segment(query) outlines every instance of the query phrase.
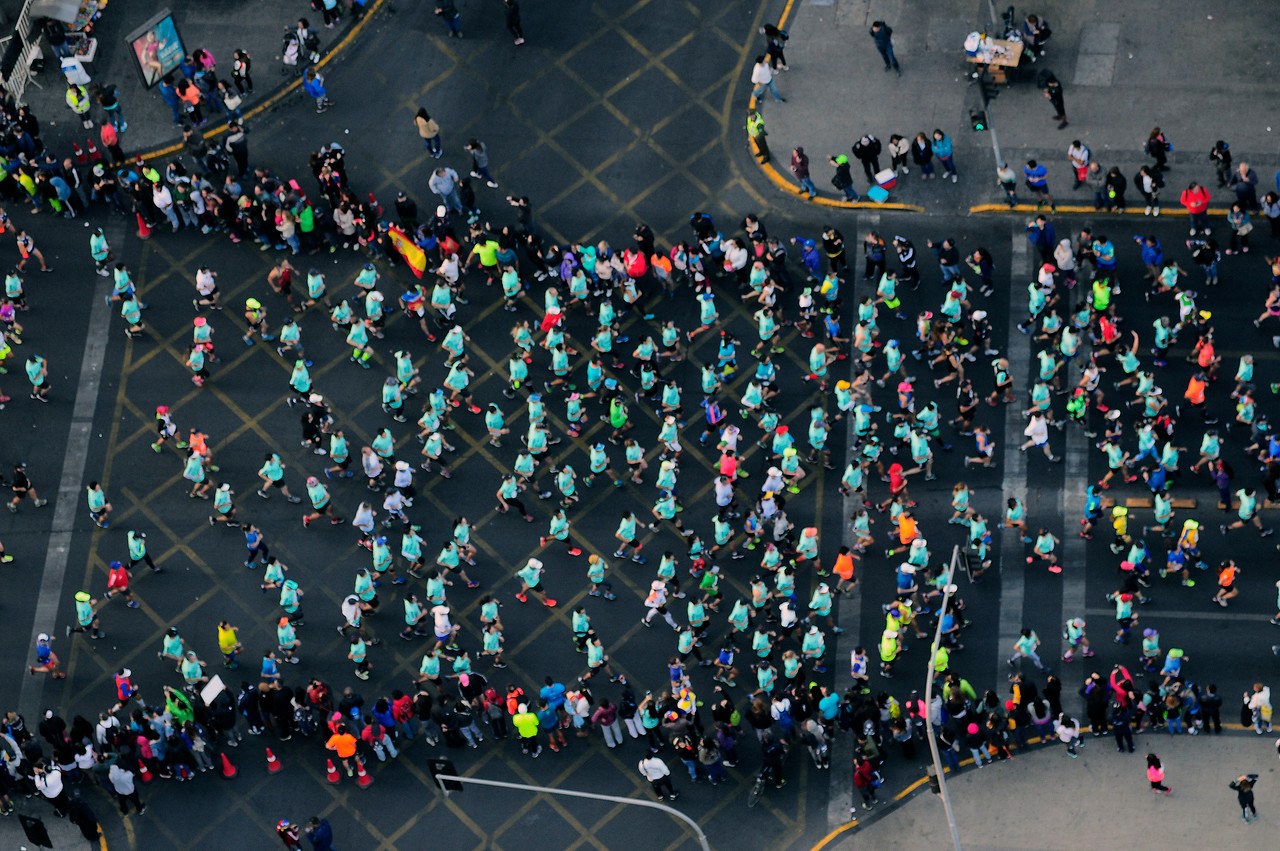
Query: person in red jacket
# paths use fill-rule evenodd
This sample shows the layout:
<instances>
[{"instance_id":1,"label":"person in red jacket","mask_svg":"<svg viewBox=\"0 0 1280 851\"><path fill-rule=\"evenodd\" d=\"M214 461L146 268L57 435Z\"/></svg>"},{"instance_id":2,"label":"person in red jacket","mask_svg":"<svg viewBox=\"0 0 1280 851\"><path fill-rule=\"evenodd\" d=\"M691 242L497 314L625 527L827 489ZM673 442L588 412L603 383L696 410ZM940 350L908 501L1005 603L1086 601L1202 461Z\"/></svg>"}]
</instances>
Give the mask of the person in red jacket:
<instances>
[{"instance_id":1,"label":"person in red jacket","mask_svg":"<svg viewBox=\"0 0 1280 851\"><path fill-rule=\"evenodd\" d=\"M876 798L876 773L870 761L863 759L856 769L853 778L854 785L861 795L865 807L869 810L878 802ZM851 809L851 814L856 813L856 804Z\"/></svg>"},{"instance_id":2,"label":"person in red jacket","mask_svg":"<svg viewBox=\"0 0 1280 851\"><path fill-rule=\"evenodd\" d=\"M1194 237L1198 233L1209 234L1207 209L1210 201L1210 194L1208 190L1194 181L1181 193L1180 200L1181 204L1188 210L1191 222L1190 235Z\"/></svg>"}]
</instances>

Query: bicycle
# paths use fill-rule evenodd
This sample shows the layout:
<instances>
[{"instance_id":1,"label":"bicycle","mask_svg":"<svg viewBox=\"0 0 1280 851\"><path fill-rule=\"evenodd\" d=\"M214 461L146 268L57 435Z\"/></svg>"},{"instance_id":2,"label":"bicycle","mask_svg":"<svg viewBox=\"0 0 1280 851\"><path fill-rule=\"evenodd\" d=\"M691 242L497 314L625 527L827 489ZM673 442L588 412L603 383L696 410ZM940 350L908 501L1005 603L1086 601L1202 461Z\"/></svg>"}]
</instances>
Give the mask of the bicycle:
<instances>
[{"instance_id":1,"label":"bicycle","mask_svg":"<svg viewBox=\"0 0 1280 851\"><path fill-rule=\"evenodd\" d=\"M748 808L753 808L759 801L762 796L772 771L767 766L763 766L757 775L748 793L747 804Z\"/></svg>"},{"instance_id":2,"label":"bicycle","mask_svg":"<svg viewBox=\"0 0 1280 851\"><path fill-rule=\"evenodd\" d=\"M757 804L762 796L767 783L774 778L775 770L771 769L769 765L765 764L760 769L748 793L747 805L750 809ZM776 770L779 780L781 777L782 765L784 764L789 753L789 746L784 745L779 766Z\"/></svg>"}]
</instances>

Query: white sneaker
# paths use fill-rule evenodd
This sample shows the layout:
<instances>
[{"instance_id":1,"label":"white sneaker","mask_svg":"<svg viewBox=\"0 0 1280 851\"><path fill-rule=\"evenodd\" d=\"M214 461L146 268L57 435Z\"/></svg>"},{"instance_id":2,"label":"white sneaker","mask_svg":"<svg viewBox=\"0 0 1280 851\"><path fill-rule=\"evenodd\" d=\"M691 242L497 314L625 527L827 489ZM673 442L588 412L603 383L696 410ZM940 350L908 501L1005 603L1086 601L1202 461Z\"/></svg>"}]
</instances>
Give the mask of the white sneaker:
<instances>
[{"instance_id":1,"label":"white sneaker","mask_svg":"<svg viewBox=\"0 0 1280 851\"><path fill-rule=\"evenodd\" d=\"M1153 212L1152 213L1153 217L1158 217L1160 214L1160 209L1157 205L1152 208Z\"/></svg>"},{"instance_id":2,"label":"white sneaker","mask_svg":"<svg viewBox=\"0 0 1280 851\"><path fill-rule=\"evenodd\" d=\"M958 175L953 173L951 177L953 183L957 183L958 181Z\"/></svg>"},{"instance_id":3,"label":"white sneaker","mask_svg":"<svg viewBox=\"0 0 1280 851\"><path fill-rule=\"evenodd\" d=\"M1152 212L1152 207L1147 205L1144 209L1144 215L1150 216Z\"/></svg>"}]
</instances>

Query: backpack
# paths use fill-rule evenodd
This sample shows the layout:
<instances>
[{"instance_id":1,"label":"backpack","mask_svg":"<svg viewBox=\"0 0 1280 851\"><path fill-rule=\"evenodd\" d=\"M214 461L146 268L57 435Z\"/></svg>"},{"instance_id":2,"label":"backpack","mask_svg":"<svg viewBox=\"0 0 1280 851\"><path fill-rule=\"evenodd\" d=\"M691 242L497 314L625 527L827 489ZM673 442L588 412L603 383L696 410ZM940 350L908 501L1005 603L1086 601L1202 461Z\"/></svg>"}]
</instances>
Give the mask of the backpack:
<instances>
[{"instance_id":1,"label":"backpack","mask_svg":"<svg viewBox=\"0 0 1280 851\"><path fill-rule=\"evenodd\" d=\"M297 66L300 54L300 47L296 32L290 31L285 34L283 39L281 48L282 54L282 63L287 66Z\"/></svg>"},{"instance_id":2,"label":"backpack","mask_svg":"<svg viewBox=\"0 0 1280 851\"><path fill-rule=\"evenodd\" d=\"M841 730L849 730L853 729L855 721L855 713L852 704L845 702L841 702L837 708L837 724Z\"/></svg>"},{"instance_id":3,"label":"backpack","mask_svg":"<svg viewBox=\"0 0 1280 851\"><path fill-rule=\"evenodd\" d=\"M308 709L299 707L295 710L293 720L300 733L304 736L310 736L315 732L317 725L313 713Z\"/></svg>"}]
</instances>

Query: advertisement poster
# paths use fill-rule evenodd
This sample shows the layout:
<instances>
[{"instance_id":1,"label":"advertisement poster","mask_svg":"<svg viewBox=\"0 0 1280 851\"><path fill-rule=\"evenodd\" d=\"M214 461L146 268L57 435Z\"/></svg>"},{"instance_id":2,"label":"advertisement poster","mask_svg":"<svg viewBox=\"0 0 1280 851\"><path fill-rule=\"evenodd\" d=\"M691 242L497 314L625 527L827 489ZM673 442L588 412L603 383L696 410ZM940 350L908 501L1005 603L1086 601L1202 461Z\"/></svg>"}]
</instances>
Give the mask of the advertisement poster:
<instances>
[{"instance_id":1,"label":"advertisement poster","mask_svg":"<svg viewBox=\"0 0 1280 851\"><path fill-rule=\"evenodd\" d=\"M164 76L178 67L185 55L185 48L175 26L171 12L166 9L131 34L126 39L144 83L149 88L155 86Z\"/></svg>"}]
</instances>

